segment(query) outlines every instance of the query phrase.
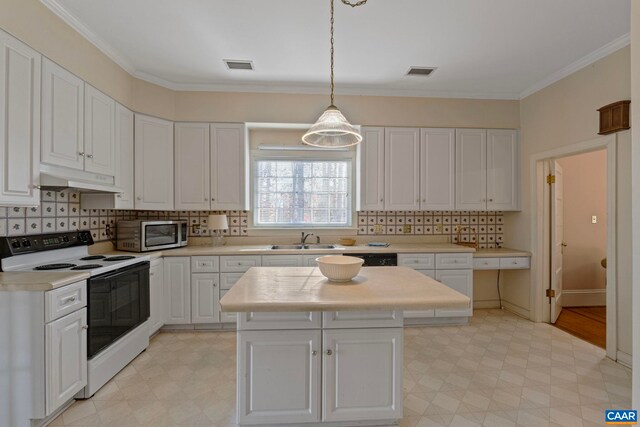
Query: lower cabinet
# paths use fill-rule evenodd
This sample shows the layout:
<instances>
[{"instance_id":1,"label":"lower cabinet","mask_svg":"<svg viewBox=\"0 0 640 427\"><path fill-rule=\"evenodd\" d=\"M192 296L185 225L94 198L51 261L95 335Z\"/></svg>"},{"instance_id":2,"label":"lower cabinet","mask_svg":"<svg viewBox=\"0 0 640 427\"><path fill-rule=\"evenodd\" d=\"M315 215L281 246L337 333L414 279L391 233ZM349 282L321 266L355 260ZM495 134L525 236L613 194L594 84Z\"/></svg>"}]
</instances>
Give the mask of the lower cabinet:
<instances>
[{"instance_id":1,"label":"lower cabinet","mask_svg":"<svg viewBox=\"0 0 640 427\"><path fill-rule=\"evenodd\" d=\"M150 269L150 288L149 292L150 298L149 334L150 336L156 333L164 324L164 306L165 304L163 295L164 293L164 282L163 278L164 274L163 267L163 263L162 259L155 259L151 262Z\"/></svg>"},{"instance_id":2,"label":"lower cabinet","mask_svg":"<svg viewBox=\"0 0 640 427\"><path fill-rule=\"evenodd\" d=\"M164 316L166 324L191 324L191 281L190 266L191 262L190 257L165 257L164 262Z\"/></svg>"},{"instance_id":3,"label":"lower cabinet","mask_svg":"<svg viewBox=\"0 0 640 427\"><path fill-rule=\"evenodd\" d=\"M220 320L219 297L219 273L200 273L191 275L191 323L218 323Z\"/></svg>"},{"instance_id":4,"label":"lower cabinet","mask_svg":"<svg viewBox=\"0 0 640 427\"><path fill-rule=\"evenodd\" d=\"M436 270L436 280L465 295L469 297L473 302L473 270L465 269L458 270ZM453 317L472 316L472 309L471 305L468 309L460 310L443 310L439 309L435 310L436 317Z\"/></svg>"}]
</instances>

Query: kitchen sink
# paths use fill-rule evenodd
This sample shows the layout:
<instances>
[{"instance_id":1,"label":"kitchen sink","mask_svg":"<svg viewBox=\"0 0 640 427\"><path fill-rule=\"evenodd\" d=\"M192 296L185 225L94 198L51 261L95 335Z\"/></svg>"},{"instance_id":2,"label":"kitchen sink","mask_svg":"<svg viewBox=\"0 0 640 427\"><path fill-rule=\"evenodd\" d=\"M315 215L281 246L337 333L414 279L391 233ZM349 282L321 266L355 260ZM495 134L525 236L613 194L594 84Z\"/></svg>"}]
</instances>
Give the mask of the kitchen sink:
<instances>
[{"instance_id":1,"label":"kitchen sink","mask_svg":"<svg viewBox=\"0 0 640 427\"><path fill-rule=\"evenodd\" d=\"M307 244L303 245L297 244L291 245L271 245L270 248L272 250L290 250L313 249L334 249L338 246L331 244Z\"/></svg>"}]
</instances>

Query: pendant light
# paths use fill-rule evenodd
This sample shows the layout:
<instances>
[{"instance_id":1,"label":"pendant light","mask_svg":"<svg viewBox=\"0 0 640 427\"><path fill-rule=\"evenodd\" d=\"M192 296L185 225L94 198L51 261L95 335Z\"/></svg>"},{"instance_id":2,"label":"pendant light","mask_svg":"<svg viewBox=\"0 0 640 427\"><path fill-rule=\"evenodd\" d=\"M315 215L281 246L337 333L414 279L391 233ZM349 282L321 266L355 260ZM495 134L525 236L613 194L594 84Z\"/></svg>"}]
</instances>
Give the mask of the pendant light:
<instances>
[{"instance_id":1,"label":"pendant light","mask_svg":"<svg viewBox=\"0 0 640 427\"><path fill-rule=\"evenodd\" d=\"M330 68L330 104L313 126L303 135L302 139L303 143L316 147L331 148L335 148L346 147L358 144L362 141L362 136L354 126L350 124L341 112L334 104L334 0L330 0ZM356 3L351 3L346 0L341 0L344 4L354 7L365 4L367 0L362 0Z\"/></svg>"}]
</instances>

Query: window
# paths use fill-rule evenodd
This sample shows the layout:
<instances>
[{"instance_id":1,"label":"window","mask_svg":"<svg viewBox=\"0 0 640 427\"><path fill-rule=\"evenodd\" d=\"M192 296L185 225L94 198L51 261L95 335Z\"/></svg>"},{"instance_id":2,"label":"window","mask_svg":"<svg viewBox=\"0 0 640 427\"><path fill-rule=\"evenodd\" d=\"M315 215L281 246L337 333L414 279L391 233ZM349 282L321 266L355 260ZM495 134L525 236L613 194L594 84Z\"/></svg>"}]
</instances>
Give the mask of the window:
<instances>
[{"instance_id":1,"label":"window","mask_svg":"<svg viewBox=\"0 0 640 427\"><path fill-rule=\"evenodd\" d=\"M256 159L254 166L254 225L272 227L348 227L352 225L351 176L352 163L350 159L328 160L284 159Z\"/></svg>"}]
</instances>

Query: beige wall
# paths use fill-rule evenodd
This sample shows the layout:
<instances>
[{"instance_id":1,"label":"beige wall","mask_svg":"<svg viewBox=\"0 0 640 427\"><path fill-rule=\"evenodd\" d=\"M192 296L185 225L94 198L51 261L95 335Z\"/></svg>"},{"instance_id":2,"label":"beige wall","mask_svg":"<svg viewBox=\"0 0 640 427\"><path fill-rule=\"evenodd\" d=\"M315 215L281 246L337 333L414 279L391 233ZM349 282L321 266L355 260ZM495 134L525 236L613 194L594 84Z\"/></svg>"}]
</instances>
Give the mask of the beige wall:
<instances>
[{"instance_id":1,"label":"beige wall","mask_svg":"<svg viewBox=\"0 0 640 427\"><path fill-rule=\"evenodd\" d=\"M564 240L567 245L563 252L563 290L605 289L605 271L601 265L601 260L607 256L607 168L607 159L606 150L597 151L558 159L558 162L563 169ZM593 224L591 220L592 215L596 215L597 223Z\"/></svg>"}]
</instances>

